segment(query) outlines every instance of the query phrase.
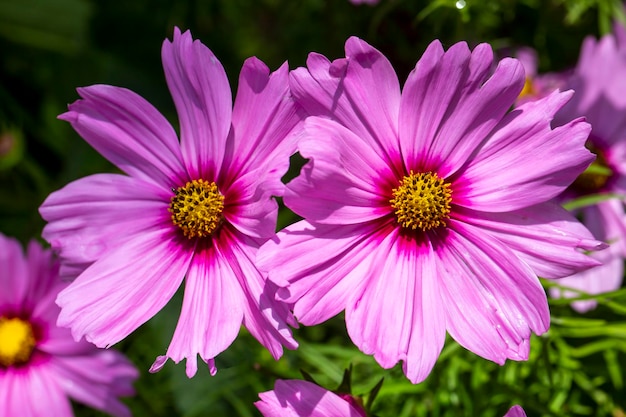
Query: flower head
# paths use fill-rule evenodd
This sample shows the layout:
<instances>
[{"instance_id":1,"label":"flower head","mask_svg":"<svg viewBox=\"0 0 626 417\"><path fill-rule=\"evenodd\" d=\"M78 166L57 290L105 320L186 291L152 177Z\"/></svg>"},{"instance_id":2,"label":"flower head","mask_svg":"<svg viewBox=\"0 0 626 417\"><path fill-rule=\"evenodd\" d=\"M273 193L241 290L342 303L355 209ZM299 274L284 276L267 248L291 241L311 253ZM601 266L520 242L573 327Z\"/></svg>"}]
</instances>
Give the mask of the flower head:
<instances>
[{"instance_id":1,"label":"flower head","mask_svg":"<svg viewBox=\"0 0 626 417\"><path fill-rule=\"evenodd\" d=\"M338 395L311 382L299 380L276 380L274 390L258 394L261 400L254 404L265 417L366 417L365 411L350 395Z\"/></svg>"},{"instance_id":2,"label":"flower head","mask_svg":"<svg viewBox=\"0 0 626 417\"><path fill-rule=\"evenodd\" d=\"M29 244L26 256L17 240L0 235L0 330L0 416L49 416L72 417L70 398L115 416L130 416L129 410L117 397L133 395L132 382L139 376L136 368L121 354L113 350L101 350L86 341L74 342L69 330L55 326L60 309L53 303L56 296L67 284L61 281L58 272L58 264L52 257L51 251L42 249L40 245L34 241Z\"/></svg>"},{"instance_id":3,"label":"flower head","mask_svg":"<svg viewBox=\"0 0 626 417\"><path fill-rule=\"evenodd\" d=\"M290 87L297 100L310 114L298 145L300 153L309 160L298 177L287 184L284 203L305 219L280 232L277 240L264 244L257 260L281 288L277 295L294 306L294 315L306 326L320 323L344 310L348 333L357 346L387 368L403 360L405 375L415 383L427 378L444 344L446 331L464 347L495 362L527 359L531 332L541 334L550 326L546 295L536 275L557 278L598 263L581 252L602 247L574 217L550 200L567 187L594 158L584 145L591 127L580 118L552 129L551 117L572 95L558 92L507 113L524 85L524 72L518 60L503 59L493 71L491 47L482 43L471 52L465 43L458 43L445 52L438 41L432 42L402 88L387 58L364 41L353 37L346 42L346 58L331 62L316 53L309 56L306 67L292 71Z\"/></svg>"},{"instance_id":4,"label":"flower head","mask_svg":"<svg viewBox=\"0 0 626 417\"><path fill-rule=\"evenodd\" d=\"M78 90L82 98L69 106L69 111L61 116L91 145L126 174L98 174L75 181L49 196L39 211L48 222L42 234L61 255L63 275L77 278L56 300L62 309L58 323L70 327L76 339L83 336L100 347L117 343L158 312L174 294L185 278L185 289L181 314L167 353L157 359L151 370L159 370L169 357L176 362L186 358L188 377L196 374L198 353L215 373L214 357L228 347L236 337L242 324L277 358L282 355L282 346L296 347L286 322L294 322L287 307L273 299L275 287L264 279L254 262L259 245L274 235L278 205L271 196L282 194L281 176L286 172L294 145L289 133L299 124L301 116L289 93L287 64L272 74L260 60L250 57L242 67L234 108L226 73L213 53L188 33L175 30L172 42L166 40L161 51L165 74L180 119L180 143L172 126L152 105L130 90L100 84Z\"/></svg>"},{"instance_id":5,"label":"flower head","mask_svg":"<svg viewBox=\"0 0 626 417\"><path fill-rule=\"evenodd\" d=\"M619 288L622 282L624 269L623 260L626 255L626 215L624 208L626 193L626 81L623 75L626 71L626 45L620 46L615 36L608 34L598 41L592 37L586 38L582 46L578 64L566 87L576 90L574 97L556 116L556 120L561 121L582 116L593 126L586 145L597 157L590 168L578 177L572 185L558 198L563 201L595 194L616 197L582 208L579 213L584 223L598 240L610 243L610 248L591 254L603 265L559 280L560 285L593 294L598 294ZM582 313L596 307L596 300L579 300L572 303L572 307ZM569 297L577 296L572 292L553 288L550 295Z\"/></svg>"},{"instance_id":6,"label":"flower head","mask_svg":"<svg viewBox=\"0 0 626 417\"><path fill-rule=\"evenodd\" d=\"M265 417L367 417L364 409L352 396L336 394L309 381L295 380L276 380L274 390L259 393L260 400L254 404ZM519 405L515 405L503 417L527 417L524 411Z\"/></svg>"}]
</instances>

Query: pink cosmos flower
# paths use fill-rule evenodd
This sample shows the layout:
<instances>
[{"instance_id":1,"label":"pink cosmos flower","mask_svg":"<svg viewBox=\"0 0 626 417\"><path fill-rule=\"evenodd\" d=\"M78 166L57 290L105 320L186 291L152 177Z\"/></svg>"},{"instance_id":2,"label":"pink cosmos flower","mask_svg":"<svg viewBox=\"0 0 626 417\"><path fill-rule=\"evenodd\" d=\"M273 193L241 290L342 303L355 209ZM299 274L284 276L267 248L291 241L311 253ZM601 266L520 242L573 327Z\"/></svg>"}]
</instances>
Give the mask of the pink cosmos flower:
<instances>
[{"instance_id":1,"label":"pink cosmos flower","mask_svg":"<svg viewBox=\"0 0 626 417\"><path fill-rule=\"evenodd\" d=\"M282 353L282 346L297 347L286 322L294 323L286 306L274 300L274 285L267 283L253 262L260 244L275 233L277 204L271 196L282 194L281 176L286 172L295 145L288 135L302 120L288 90L288 68L286 63L273 73L257 58L249 58L242 67L234 109L226 73L213 53L188 33L175 30L173 42L165 41L161 52L165 74L180 118L180 144L173 128L153 106L136 94L123 88L101 85L78 89L82 99L70 105L68 113L61 115L92 146L126 174L99 174L80 179L49 196L39 210L48 223L42 234L62 256L64 276L79 275L56 299L62 309L58 324L70 327L76 339L83 336L98 346L109 346L121 340L158 312L174 294L185 277L185 290L180 318L166 355L158 357L151 370L159 370L169 357L177 363L185 357L187 376L196 374L198 353L215 373L214 357L231 345L243 324L277 359Z\"/></svg>"},{"instance_id":2,"label":"pink cosmos flower","mask_svg":"<svg viewBox=\"0 0 626 417\"><path fill-rule=\"evenodd\" d=\"M363 408L351 395L338 395L311 382L300 380L276 380L274 390L258 394L261 400L254 404L265 417L367 417Z\"/></svg>"},{"instance_id":3,"label":"pink cosmos flower","mask_svg":"<svg viewBox=\"0 0 626 417\"><path fill-rule=\"evenodd\" d=\"M0 235L0 416L62 417L73 416L70 398L118 417L131 416L127 407L117 397L134 395L132 383L139 375L136 369L121 353L111 350L101 350L83 340L79 342L74 341L69 330L55 326L59 310L54 300L59 291L68 285L59 279L58 264L52 257L51 251L42 249L40 245L34 241L30 243L25 257L19 241Z\"/></svg>"},{"instance_id":4,"label":"pink cosmos flower","mask_svg":"<svg viewBox=\"0 0 626 417\"><path fill-rule=\"evenodd\" d=\"M347 329L353 342L387 369L402 360L405 374L412 382L424 381L439 356L447 332L464 347L496 363L527 359L531 331L541 335L550 325L546 295L536 275L550 278L561 277L599 263L580 252L604 247L570 214L550 200L571 183L594 158L584 146L590 127L581 118L551 129L551 117L570 97L572 93L556 93L506 114L524 85L524 71L518 60L504 58L493 72L491 46L482 43L471 52L465 43L458 43L445 52L438 40L432 43L409 76L402 91L392 65L379 51L354 36L346 42L346 58L331 62L319 54L310 54L306 67L291 72L291 91L310 114L298 145L301 155L309 160L299 176L287 185L284 203L305 219L283 230L259 251L258 263L281 288L276 295L294 306L294 315L305 325L319 324L344 310Z\"/></svg>"},{"instance_id":5,"label":"pink cosmos flower","mask_svg":"<svg viewBox=\"0 0 626 417\"><path fill-rule=\"evenodd\" d=\"M563 121L583 115L591 124L592 130L586 146L598 155L590 170L581 175L561 196L564 201L595 194L606 195L614 194L617 198L607 200L583 208L579 211L583 221L597 239L610 243L610 248L590 255L601 261L602 265L557 281L561 285L593 294L598 294L618 289L621 285L624 271L623 259L626 255L626 215L624 209L624 199L626 195L626 76L626 45L620 47L613 35L607 35L598 41L591 37L586 38L582 46L578 64L572 77L566 85L576 91L574 97L557 115L557 121ZM580 300L572 303L572 307L581 313L594 308L597 303L593 300ZM554 288L550 290L552 296L574 297L579 295Z\"/></svg>"},{"instance_id":6,"label":"pink cosmos flower","mask_svg":"<svg viewBox=\"0 0 626 417\"><path fill-rule=\"evenodd\" d=\"M265 417L366 417L366 413L361 404L349 395L338 395L311 382L299 380L276 380L274 390L258 394L261 399L254 404ZM527 417L524 411L519 405L515 405L503 417Z\"/></svg>"}]
</instances>

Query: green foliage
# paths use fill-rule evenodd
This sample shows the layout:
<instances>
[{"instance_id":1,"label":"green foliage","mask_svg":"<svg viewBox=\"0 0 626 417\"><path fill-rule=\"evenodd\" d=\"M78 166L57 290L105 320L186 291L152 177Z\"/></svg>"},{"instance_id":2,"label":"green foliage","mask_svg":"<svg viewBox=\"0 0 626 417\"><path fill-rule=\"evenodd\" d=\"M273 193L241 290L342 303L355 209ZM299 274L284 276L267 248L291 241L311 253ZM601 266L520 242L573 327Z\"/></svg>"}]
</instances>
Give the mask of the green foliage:
<instances>
[{"instance_id":1,"label":"green foliage","mask_svg":"<svg viewBox=\"0 0 626 417\"><path fill-rule=\"evenodd\" d=\"M414 0L383 0L376 6L354 6L346 0L135 0L129 3L100 0L0 0L0 232L26 240L39 237L43 224L36 210L46 196L70 181L97 172L116 170L80 139L67 124L56 119L76 97L75 87L97 83L120 85L136 91L156 105L176 126L175 112L165 84L160 61L160 42L171 35L173 25L188 29L214 51L224 65L234 88L242 61L254 54L275 68L288 59L292 68L304 64L308 51L316 51L331 57L342 57L345 38L357 34L383 51L391 60L403 80L430 41L438 37L446 46L463 39L472 45L489 41L496 49L530 45L538 50L542 71L565 69L575 64L583 37L609 33L614 19L625 20L620 0L500 0L496 1ZM126 401L136 416L259 416L252 404L260 392L272 389L275 378L300 378L303 369L322 385L334 389L340 384L345 369L352 366L352 393L366 397L385 378L371 409L379 417L430 416L502 416L512 404L522 404L530 416L624 416L624 372L626 361L626 288L600 296L579 295L578 299L597 299L600 308L584 316L572 311L565 299L551 300L552 324L549 333L532 339L530 361L498 365L481 359L449 339L433 372L423 384L412 385L404 376L400 365L387 371L354 347L347 336L341 315L319 326L295 330L301 348L287 352L278 363L244 330L228 350L217 358L218 374L212 378L203 366L192 380L186 378L183 364L169 364L157 375L146 372L156 356L165 353L180 309L180 294L159 314L118 346L143 371L136 385L137 395ZM100 416L104 414L76 404L76 416ZM282 209L278 226L290 224L298 217ZM570 208L578 208L600 201L594 196L571 203ZM302 162L295 157L290 175L296 175ZM545 280L546 287L559 285Z\"/></svg>"}]
</instances>

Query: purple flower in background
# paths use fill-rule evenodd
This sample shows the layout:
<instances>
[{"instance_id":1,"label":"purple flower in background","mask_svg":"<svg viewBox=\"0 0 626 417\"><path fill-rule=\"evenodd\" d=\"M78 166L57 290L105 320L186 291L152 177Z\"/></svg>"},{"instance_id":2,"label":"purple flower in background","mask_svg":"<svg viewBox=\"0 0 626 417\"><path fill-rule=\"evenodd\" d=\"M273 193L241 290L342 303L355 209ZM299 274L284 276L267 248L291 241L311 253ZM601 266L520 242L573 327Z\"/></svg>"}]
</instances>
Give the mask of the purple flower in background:
<instances>
[{"instance_id":1,"label":"purple flower in background","mask_svg":"<svg viewBox=\"0 0 626 417\"><path fill-rule=\"evenodd\" d=\"M515 56L523 65L525 73L525 81L524 86L516 101L516 107L529 101L533 101L547 96L556 90L563 90L566 81L571 74L569 71L558 73L557 72L541 74L538 73L538 58L535 49L524 47L517 50Z\"/></svg>"},{"instance_id":2,"label":"purple flower in background","mask_svg":"<svg viewBox=\"0 0 626 417\"><path fill-rule=\"evenodd\" d=\"M261 399L254 404L265 417L367 417L363 408L351 395L338 395L311 382L299 380L276 380L274 390L258 394Z\"/></svg>"},{"instance_id":3,"label":"purple flower in background","mask_svg":"<svg viewBox=\"0 0 626 417\"><path fill-rule=\"evenodd\" d=\"M68 285L60 280L57 263L49 250L44 250L34 241L29 244L25 257L20 242L0 235L0 416L63 417L73 416L70 398L118 417L131 416L129 409L119 401L118 397L134 395L132 383L138 376L136 368L121 354L113 350L102 350L84 341L76 342L68 329L55 326L59 309L54 300L59 291Z\"/></svg>"},{"instance_id":4,"label":"purple flower in background","mask_svg":"<svg viewBox=\"0 0 626 417\"><path fill-rule=\"evenodd\" d=\"M592 254L603 265L557 281L561 285L593 294L598 294L618 289L622 282L624 270L623 260L626 255L626 215L624 209L624 197L626 193L626 76L626 45L619 47L614 36L608 34L598 41L591 37L586 38L582 46L578 64L566 87L576 90L574 97L557 115L556 120L563 121L582 116L593 126L586 146L597 156L590 169L577 178L573 185L566 190L560 198L565 201L594 194L616 195L614 199L607 200L582 208L579 213L583 221L596 238L611 244L608 249ZM581 313L596 307L597 302L593 300L580 300L572 303L572 307ZM572 292L551 288L551 296L574 297L578 295Z\"/></svg>"},{"instance_id":5,"label":"purple flower in background","mask_svg":"<svg viewBox=\"0 0 626 417\"><path fill-rule=\"evenodd\" d=\"M511 407L504 417L526 417L526 414L521 406L517 405L516 405L512 407Z\"/></svg>"},{"instance_id":6,"label":"purple flower in background","mask_svg":"<svg viewBox=\"0 0 626 417\"><path fill-rule=\"evenodd\" d=\"M288 68L286 63L273 73L257 58L249 58L242 67L234 108L226 73L213 53L188 33L175 30L173 42L163 42L162 57L167 82L176 106L180 122L180 144L172 126L153 106L132 91L102 84L79 89L82 99L70 105L69 111L61 116L92 146L128 175L98 174L75 181L49 196L39 211L49 223L42 233L63 258L65 276L79 276L56 299L62 309L58 324L70 327L76 339L83 336L100 347L117 343L157 313L175 293L185 277L185 291L179 320L166 355L158 357L151 370L159 370L169 357L177 363L186 357L186 371L189 378L197 372L197 354L216 372L214 358L234 341L242 324L277 358L282 355L282 346L296 347L287 323L295 324L288 307L274 300L274 286L267 283L253 262L260 244L274 235L278 207L272 196L282 194L281 176L285 173L296 144L288 137L301 118L288 90Z\"/></svg>"},{"instance_id":7,"label":"purple flower in background","mask_svg":"<svg viewBox=\"0 0 626 417\"><path fill-rule=\"evenodd\" d=\"M446 331L464 347L496 363L527 359L531 332L541 334L550 326L546 295L536 275L555 278L599 263L580 252L602 247L574 217L550 200L563 191L594 159L584 146L590 127L581 118L552 129L551 116L571 97L571 93L556 93L506 114L524 85L524 72L518 60L504 58L493 71L491 46L482 43L471 52L465 43L457 43L445 53L439 41L432 42L409 76L402 91L392 65L379 51L354 36L346 42L346 58L331 62L319 54L310 54L306 67L291 72L291 92L309 113L299 145L300 154L309 160L298 177L287 185L284 204L306 219L285 229L260 249L258 262L281 288L276 295L294 305L294 315L305 325L319 324L344 310L349 337L365 354L371 354L386 369L403 360L404 372L413 383L427 378L444 344Z\"/></svg>"}]
</instances>

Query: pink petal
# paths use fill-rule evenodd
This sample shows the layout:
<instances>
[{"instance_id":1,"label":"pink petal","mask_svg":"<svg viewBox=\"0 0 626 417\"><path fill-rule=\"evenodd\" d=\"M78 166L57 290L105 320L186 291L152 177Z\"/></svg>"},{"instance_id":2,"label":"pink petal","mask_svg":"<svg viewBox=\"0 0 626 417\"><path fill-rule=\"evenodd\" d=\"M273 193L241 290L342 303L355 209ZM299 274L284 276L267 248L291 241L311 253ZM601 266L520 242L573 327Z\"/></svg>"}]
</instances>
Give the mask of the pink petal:
<instances>
[{"instance_id":1,"label":"pink petal","mask_svg":"<svg viewBox=\"0 0 626 417\"><path fill-rule=\"evenodd\" d=\"M288 184L284 199L285 204L295 212L311 221L332 224L347 224L364 222L386 216L391 210L390 204L391 190L399 183L389 167L373 149L344 127L334 121L311 116L305 123L304 137L299 141L299 149L302 156L310 160L302 170L300 175Z\"/></svg>"},{"instance_id":2,"label":"pink petal","mask_svg":"<svg viewBox=\"0 0 626 417\"><path fill-rule=\"evenodd\" d=\"M447 314L446 325L451 336L465 348L485 358L501 364L507 359L524 360L528 358L529 339L532 331L540 335L549 328L549 311L545 293L537 278L527 265L522 262L512 253L480 229L452 220L441 243L435 245L435 251L447 275L439 281L444 310Z\"/></svg>"},{"instance_id":3,"label":"pink petal","mask_svg":"<svg viewBox=\"0 0 626 417\"><path fill-rule=\"evenodd\" d=\"M38 342L37 349L52 356L67 356L84 355L94 351L94 345L82 339L77 342L72 336L70 328L56 326L56 321L60 312L60 308L53 303L56 314L47 321L49 324L45 330L44 338ZM33 317L34 321L40 317ZM58 294L57 291L54 295Z\"/></svg>"},{"instance_id":4,"label":"pink petal","mask_svg":"<svg viewBox=\"0 0 626 417\"><path fill-rule=\"evenodd\" d=\"M70 122L75 130L93 147L102 155L129 175L167 188L182 182L186 175L186 170L183 165L179 144L172 126L150 103L130 90L106 85L96 85L79 89L78 92L83 99L75 102L69 106L69 111L59 116L60 119Z\"/></svg>"},{"instance_id":5,"label":"pink petal","mask_svg":"<svg viewBox=\"0 0 626 417\"><path fill-rule=\"evenodd\" d=\"M10 314L22 313L22 306L31 285L29 281L28 266L21 244L16 239L7 237L0 234L0 272L0 299L0 316L4 313L12 313Z\"/></svg>"},{"instance_id":6,"label":"pink petal","mask_svg":"<svg viewBox=\"0 0 626 417\"><path fill-rule=\"evenodd\" d=\"M522 65L517 60L505 59L500 62L491 77L493 53L489 44L480 44L471 53L465 42L457 43L444 53L439 41L433 41L409 76L403 90L400 108L400 144L407 169L419 171L435 171L442 177L449 176L461 167L503 116L516 99L524 83L524 73Z\"/></svg>"},{"instance_id":7,"label":"pink petal","mask_svg":"<svg viewBox=\"0 0 626 417\"><path fill-rule=\"evenodd\" d=\"M612 34L607 34L598 41L590 36L584 40L575 72L569 81L568 86L576 91L571 103L567 105L559 115L560 119L566 117L570 119L584 115L593 126L595 135L606 140L612 137L618 126L624 122L623 112L626 107L626 81L621 75L626 69L626 56L620 48Z\"/></svg>"},{"instance_id":8,"label":"pink petal","mask_svg":"<svg viewBox=\"0 0 626 417\"><path fill-rule=\"evenodd\" d=\"M339 88L340 83L345 75L347 60L343 58L332 63L323 55L313 52L308 55L305 67L299 67L289 73L290 89L296 100L305 110L309 114L313 116L325 116L330 114L332 109L336 110L334 117L341 122L351 120L358 126L358 119L354 114L349 102L343 90ZM331 64L334 69L331 73Z\"/></svg>"},{"instance_id":9,"label":"pink petal","mask_svg":"<svg viewBox=\"0 0 626 417\"><path fill-rule=\"evenodd\" d=\"M237 94L233 110L232 121L233 129L231 133L226 159L231 161L225 174L230 177L223 182L228 185L236 178L251 172L257 172L257 176L263 176L268 185L282 194L280 179L286 173L289 166L289 158L296 150L295 137L292 133L300 124L304 118L304 113L291 96L288 86L288 64L284 64L272 74L266 65L253 56L245 61L240 74Z\"/></svg>"},{"instance_id":10,"label":"pink petal","mask_svg":"<svg viewBox=\"0 0 626 417\"><path fill-rule=\"evenodd\" d=\"M618 198L603 201L593 205L586 207L582 210L582 218L585 225L593 235L598 239L611 244L611 250L616 255L626 257L626 215L624 201Z\"/></svg>"},{"instance_id":11,"label":"pink petal","mask_svg":"<svg viewBox=\"0 0 626 417\"><path fill-rule=\"evenodd\" d=\"M282 195L284 186L281 182L280 190L271 186L272 178L276 173L272 168L265 171L252 171L238 178L223 192L225 199L224 216L229 223L246 235L258 238L268 238L275 236L278 211L278 205L273 196Z\"/></svg>"},{"instance_id":12,"label":"pink petal","mask_svg":"<svg viewBox=\"0 0 626 417\"><path fill-rule=\"evenodd\" d=\"M40 208L40 213L49 223L44 227L43 236L60 255L62 262L61 276L73 278L79 273L110 250L117 248L135 235L151 229L158 225L169 222L170 215L167 211L171 192L144 181L126 176L113 174L97 174L74 181L63 188L49 195Z\"/></svg>"},{"instance_id":13,"label":"pink petal","mask_svg":"<svg viewBox=\"0 0 626 417\"><path fill-rule=\"evenodd\" d=\"M359 417L363 415L345 400L333 393L308 381L294 380L277 380L273 391L264 392L259 394L261 400L254 403L264 417Z\"/></svg>"},{"instance_id":14,"label":"pink petal","mask_svg":"<svg viewBox=\"0 0 626 417\"><path fill-rule=\"evenodd\" d=\"M189 267L193 250L178 241L171 230L156 230L141 233L117 248L109 252L86 270L70 285L58 295L57 302L62 309L58 321L59 326L71 327L74 338L78 341L82 336L99 347L109 346L120 341L153 316L167 303L176 291Z\"/></svg>"},{"instance_id":15,"label":"pink petal","mask_svg":"<svg viewBox=\"0 0 626 417\"><path fill-rule=\"evenodd\" d=\"M515 52L515 58L518 59L523 66L525 74L526 79L533 78L537 75L538 67L538 57L537 52L535 49L528 47L519 47Z\"/></svg>"},{"instance_id":16,"label":"pink petal","mask_svg":"<svg viewBox=\"0 0 626 417\"><path fill-rule=\"evenodd\" d=\"M570 288L594 295L617 290L621 287L624 273L624 259L609 248L590 255L601 263L601 265L573 275L557 280L556 283L561 286ZM571 307L580 313L584 313L596 308L598 302L594 300L579 300L571 302ZM552 287L550 291L551 298L575 298L581 295L575 292Z\"/></svg>"},{"instance_id":17,"label":"pink petal","mask_svg":"<svg viewBox=\"0 0 626 417\"><path fill-rule=\"evenodd\" d=\"M283 345L290 349L296 349L298 345L292 336L288 323L295 326L296 324L288 305L276 299L276 285L268 280L257 268L255 261L259 246L257 242L241 234L225 230L223 240L220 240L219 250L228 261L245 295L246 300L242 304L244 311L243 324L258 341L269 350L273 357L277 360L283 355Z\"/></svg>"},{"instance_id":18,"label":"pink petal","mask_svg":"<svg viewBox=\"0 0 626 417\"><path fill-rule=\"evenodd\" d=\"M560 278L581 270L598 265L598 261L582 252L602 249L604 244L594 239L590 232L573 216L553 201L509 212L501 213L492 213L473 211L465 209L459 210L455 213L455 218L477 226L488 233L514 252L521 259L530 266L537 275L546 278Z\"/></svg>"},{"instance_id":19,"label":"pink petal","mask_svg":"<svg viewBox=\"0 0 626 417\"><path fill-rule=\"evenodd\" d=\"M334 225L312 225L305 221L301 221L284 229L278 233L278 240L268 242L258 251L257 262L261 270L269 271L269 279L285 289L278 291L278 296L289 303L294 303L294 313L300 322L306 325L319 324L344 310L350 298L359 296L365 283L363 277L375 267L371 262L370 255L390 231L391 226L376 222L338 227Z\"/></svg>"},{"instance_id":20,"label":"pink petal","mask_svg":"<svg viewBox=\"0 0 626 417\"><path fill-rule=\"evenodd\" d=\"M68 357L56 357L51 361L49 366L53 369L62 390L73 399L84 404L118 417L131 417L130 410L117 397L122 396L130 396L135 394L131 383L140 376L138 370L121 354L112 350L97 351L92 345L92 354L88 355Z\"/></svg>"},{"instance_id":21,"label":"pink petal","mask_svg":"<svg viewBox=\"0 0 626 417\"><path fill-rule=\"evenodd\" d=\"M348 65L344 83L353 110L359 119L363 127L354 131L357 135L366 139L373 138L369 142L383 157L386 162L399 162L400 156L398 145L398 118L401 96L399 81L394 69L388 59L379 51L359 38L352 36L346 41L345 48ZM368 133L363 136L359 135L361 128Z\"/></svg>"},{"instance_id":22,"label":"pink petal","mask_svg":"<svg viewBox=\"0 0 626 417\"><path fill-rule=\"evenodd\" d=\"M6 371L0 368L0 416L21 416L36 417L41 416L70 417L74 416L70 402L58 383L58 377L50 367L45 364L18 368L10 368Z\"/></svg>"},{"instance_id":23,"label":"pink petal","mask_svg":"<svg viewBox=\"0 0 626 417\"><path fill-rule=\"evenodd\" d=\"M186 358L187 377L192 378L197 370L197 354L206 362L225 350L234 340L239 332L243 317L245 297L230 264L229 260L221 251L216 238L212 241L199 242L186 276L184 297L180 317L166 355L176 363Z\"/></svg>"},{"instance_id":24,"label":"pink petal","mask_svg":"<svg viewBox=\"0 0 626 417\"><path fill-rule=\"evenodd\" d=\"M516 405L512 407L511 407L504 417L526 417L526 414L521 406L517 405Z\"/></svg>"},{"instance_id":25,"label":"pink petal","mask_svg":"<svg viewBox=\"0 0 626 417\"><path fill-rule=\"evenodd\" d=\"M445 340L446 330L445 312L440 297L437 283L440 274L430 243L426 240L422 243L416 242L413 236L406 236L399 228L385 238L377 247L375 263L382 265L360 279L368 282L364 286L362 294L354 294L346 309L346 322L349 335L355 344L366 354L372 354L383 368L392 368L399 360L404 360L404 372L413 383L422 382L430 373L441 351Z\"/></svg>"},{"instance_id":26,"label":"pink petal","mask_svg":"<svg viewBox=\"0 0 626 417\"><path fill-rule=\"evenodd\" d=\"M402 171L398 154L396 135L389 137L385 135L396 130L397 122L397 115L392 117L392 111L385 110L387 121L373 125L371 114L366 113L367 107L384 108L388 105L390 110L397 107L397 103L400 92L397 78L386 58L378 51L359 39L352 37L346 43L346 51L351 57L339 59L331 63L324 56L314 53L309 54L306 68L298 68L290 73L290 88L297 102L311 115L331 118L346 127L376 150L386 161L389 166L394 166L398 172ZM354 66L353 84L358 83L358 78L367 79L369 90L368 104L357 102L347 93L344 83L347 75L348 62ZM362 67L373 64L372 73L368 74ZM381 81L388 91L371 83ZM363 91L354 91L355 96L363 95ZM357 89L363 88L357 85Z\"/></svg>"},{"instance_id":27,"label":"pink petal","mask_svg":"<svg viewBox=\"0 0 626 417\"><path fill-rule=\"evenodd\" d=\"M273 196L282 196L284 192L284 185L281 181L289 166L289 158L296 150L294 130L298 130L304 115L289 94L288 85L288 69L286 64L270 75L268 67L256 58L250 58L245 62L241 72L238 91L233 112L233 128L229 139L223 171L222 190L225 196L226 205L224 214L228 221L240 231L250 236L261 238L267 238L275 235L278 206Z\"/></svg>"},{"instance_id":28,"label":"pink petal","mask_svg":"<svg viewBox=\"0 0 626 417\"><path fill-rule=\"evenodd\" d=\"M584 146L590 130L589 124L579 119L554 129L550 128L550 118L565 102L571 94L556 92L542 99L524 104L504 118L486 144L468 163L460 174L460 178L454 182L454 202L462 206L484 211L495 212L512 211L547 201L562 192L593 161L593 156Z\"/></svg>"},{"instance_id":29,"label":"pink petal","mask_svg":"<svg viewBox=\"0 0 626 417\"><path fill-rule=\"evenodd\" d=\"M608 200L586 208L582 211L585 223L597 238L610 243L609 248L591 253L589 257L595 261L599 266L559 279L556 283L562 286L579 290L591 294L601 294L619 289L623 281L626 228L623 202L619 200ZM572 308L581 313L589 311L595 308L598 303L594 300L580 300L571 303ZM571 291L563 291L557 288L550 288L550 296L568 298L578 297L580 295Z\"/></svg>"},{"instance_id":30,"label":"pink petal","mask_svg":"<svg viewBox=\"0 0 626 417\"><path fill-rule=\"evenodd\" d=\"M230 86L224 69L213 53L198 40L193 41L190 31L181 34L179 29L175 28L172 42L165 40L162 49L162 59L167 83L174 100L179 118L182 152L191 177L195 179L202 178L216 181L224 157L226 140L231 125L232 101Z\"/></svg>"},{"instance_id":31,"label":"pink petal","mask_svg":"<svg viewBox=\"0 0 626 417\"><path fill-rule=\"evenodd\" d=\"M54 299L60 288L64 287L59 278L59 265L51 250L43 248L39 242L33 240L28 243L26 256L26 260L28 267L28 274L25 280L29 285L28 292L24 300L24 305L28 310L33 318L38 316L38 311L43 308L47 308L47 305L54 305ZM19 278L14 275L14 280ZM0 263L4 267L4 263Z\"/></svg>"}]
</instances>

